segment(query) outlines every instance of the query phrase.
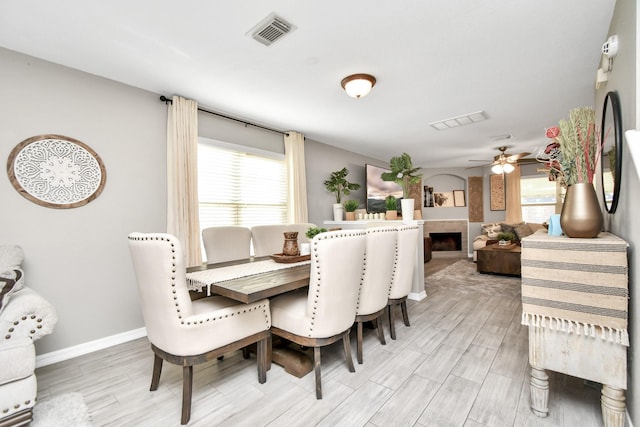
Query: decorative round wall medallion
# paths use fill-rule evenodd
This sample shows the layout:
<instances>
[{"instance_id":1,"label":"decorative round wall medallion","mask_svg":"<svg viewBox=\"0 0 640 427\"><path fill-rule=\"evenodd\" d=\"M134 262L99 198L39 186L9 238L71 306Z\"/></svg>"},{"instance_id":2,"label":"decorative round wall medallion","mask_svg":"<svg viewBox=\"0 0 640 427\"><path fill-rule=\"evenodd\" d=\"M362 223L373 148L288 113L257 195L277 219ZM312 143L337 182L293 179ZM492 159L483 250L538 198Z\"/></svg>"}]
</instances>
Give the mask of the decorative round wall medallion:
<instances>
[{"instance_id":1,"label":"decorative round wall medallion","mask_svg":"<svg viewBox=\"0 0 640 427\"><path fill-rule=\"evenodd\" d=\"M85 144L72 138L60 135L41 135L29 138L21 142L11 151L7 163L7 172L11 183L18 192L30 201L49 208L73 208L82 206L97 198L102 191L106 181L106 168L97 153Z\"/></svg>"}]
</instances>

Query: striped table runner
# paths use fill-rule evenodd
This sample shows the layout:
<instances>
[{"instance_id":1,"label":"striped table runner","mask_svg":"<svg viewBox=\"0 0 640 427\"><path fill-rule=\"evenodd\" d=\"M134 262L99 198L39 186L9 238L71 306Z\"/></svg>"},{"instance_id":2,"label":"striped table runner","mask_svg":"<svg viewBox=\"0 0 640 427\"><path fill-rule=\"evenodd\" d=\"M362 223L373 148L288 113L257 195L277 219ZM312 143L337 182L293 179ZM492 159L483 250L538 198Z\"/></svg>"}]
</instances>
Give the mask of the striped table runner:
<instances>
[{"instance_id":1,"label":"striped table runner","mask_svg":"<svg viewBox=\"0 0 640 427\"><path fill-rule=\"evenodd\" d=\"M599 336L603 339L624 345L629 346L627 327L628 298L627 242L614 235L609 233L602 233L595 239L570 238L563 236L549 236L543 229L522 240L521 264L522 268L522 301L523 307L522 324L537 327L547 327L571 333L593 336Z\"/></svg>"},{"instance_id":2,"label":"striped table runner","mask_svg":"<svg viewBox=\"0 0 640 427\"><path fill-rule=\"evenodd\" d=\"M188 273L186 275L187 286L189 290L197 291L201 291L203 287L207 287L207 295L210 295L210 285L214 283L218 283L240 278L298 266L311 263L308 260L294 263L278 263L272 260L265 260L250 263L240 264L217 268Z\"/></svg>"}]
</instances>

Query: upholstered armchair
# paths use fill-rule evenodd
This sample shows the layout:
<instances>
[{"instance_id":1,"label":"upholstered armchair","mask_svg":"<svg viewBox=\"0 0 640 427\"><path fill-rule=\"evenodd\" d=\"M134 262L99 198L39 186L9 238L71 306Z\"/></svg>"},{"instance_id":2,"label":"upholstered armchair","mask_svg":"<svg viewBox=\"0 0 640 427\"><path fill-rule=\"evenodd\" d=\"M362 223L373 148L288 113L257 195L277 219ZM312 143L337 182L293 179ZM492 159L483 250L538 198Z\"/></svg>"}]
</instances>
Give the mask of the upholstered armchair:
<instances>
[{"instance_id":1,"label":"upholstered armchair","mask_svg":"<svg viewBox=\"0 0 640 427\"><path fill-rule=\"evenodd\" d=\"M37 384L35 373L35 352L34 341L51 333L57 321L57 315L53 306L32 289L24 287L24 276L21 266L24 256L23 251L18 245L0 245L0 406L0 426L17 426L29 423L32 418L32 409L36 402Z\"/></svg>"},{"instance_id":2,"label":"upholstered armchair","mask_svg":"<svg viewBox=\"0 0 640 427\"><path fill-rule=\"evenodd\" d=\"M191 301L186 284L186 272L184 256L180 242L175 236L160 233L154 234L132 233L129 237L129 248L133 262L147 335L154 355L154 364L150 391L158 389L163 360L183 367L182 425L190 420L193 373L193 365L211 361L229 352L239 350L251 344L257 343L257 363L259 384L266 382L266 370L268 362L267 346L271 321L269 301L265 299L247 305L221 296L212 296Z\"/></svg>"}]
</instances>

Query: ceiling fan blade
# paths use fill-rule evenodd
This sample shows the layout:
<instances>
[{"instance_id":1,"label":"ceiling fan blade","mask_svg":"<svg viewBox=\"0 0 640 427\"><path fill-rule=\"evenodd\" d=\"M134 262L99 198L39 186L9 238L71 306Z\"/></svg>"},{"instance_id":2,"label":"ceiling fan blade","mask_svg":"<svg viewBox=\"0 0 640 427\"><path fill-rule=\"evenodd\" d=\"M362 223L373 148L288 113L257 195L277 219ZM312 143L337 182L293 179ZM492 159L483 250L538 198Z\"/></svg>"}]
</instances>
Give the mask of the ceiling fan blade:
<instances>
[{"instance_id":1,"label":"ceiling fan blade","mask_svg":"<svg viewBox=\"0 0 640 427\"><path fill-rule=\"evenodd\" d=\"M465 170L484 167L491 165L489 164L481 164L483 165L478 165L465 168Z\"/></svg>"},{"instance_id":2,"label":"ceiling fan blade","mask_svg":"<svg viewBox=\"0 0 640 427\"><path fill-rule=\"evenodd\" d=\"M532 153L524 152L522 153L512 155L506 154L505 153L506 159L506 161L512 163L517 161L522 158L530 155Z\"/></svg>"}]
</instances>

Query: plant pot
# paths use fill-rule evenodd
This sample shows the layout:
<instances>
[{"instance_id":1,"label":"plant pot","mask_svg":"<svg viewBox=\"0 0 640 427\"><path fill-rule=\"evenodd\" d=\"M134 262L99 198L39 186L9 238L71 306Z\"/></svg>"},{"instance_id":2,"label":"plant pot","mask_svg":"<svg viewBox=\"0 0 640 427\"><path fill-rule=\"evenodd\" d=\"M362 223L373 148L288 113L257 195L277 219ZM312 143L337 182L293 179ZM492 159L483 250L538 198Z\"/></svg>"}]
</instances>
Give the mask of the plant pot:
<instances>
[{"instance_id":1,"label":"plant pot","mask_svg":"<svg viewBox=\"0 0 640 427\"><path fill-rule=\"evenodd\" d=\"M395 210L387 210L385 215L385 219L388 220L397 220L397 211Z\"/></svg>"},{"instance_id":2,"label":"plant pot","mask_svg":"<svg viewBox=\"0 0 640 427\"><path fill-rule=\"evenodd\" d=\"M602 231L603 225L603 214L594 188L591 183L578 183L568 186L560 218L560 224L563 231L568 237L577 238L595 238Z\"/></svg>"},{"instance_id":3,"label":"plant pot","mask_svg":"<svg viewBox=\"0 0 640 427\"><path fill-rule=\"evenodd\" d=\"M355 212L345 212L345 219L348 221L354 221L355 219Z\"/></svg>"},{"instance_id":4,"label":"plant pot","mask_svg":"<svg viewBox=\"0 0 640 427\"><path fill-rule=\"evenodd\" d=\"M414 219L414 199L405 199L404 197L401 201L402 218L406 221L409 221Z\"/></svg>"},{"instance_id":5,"label":"plant pot","mask_svg":"<svg viewBox=\"0 0 640 427\"><path fill-rule=\"evenodd\" d=\"M344 206L340 203L337 203L333 204L333 211L334 221L342 221L343 219Z\"/></svg>"}]
</instances>

